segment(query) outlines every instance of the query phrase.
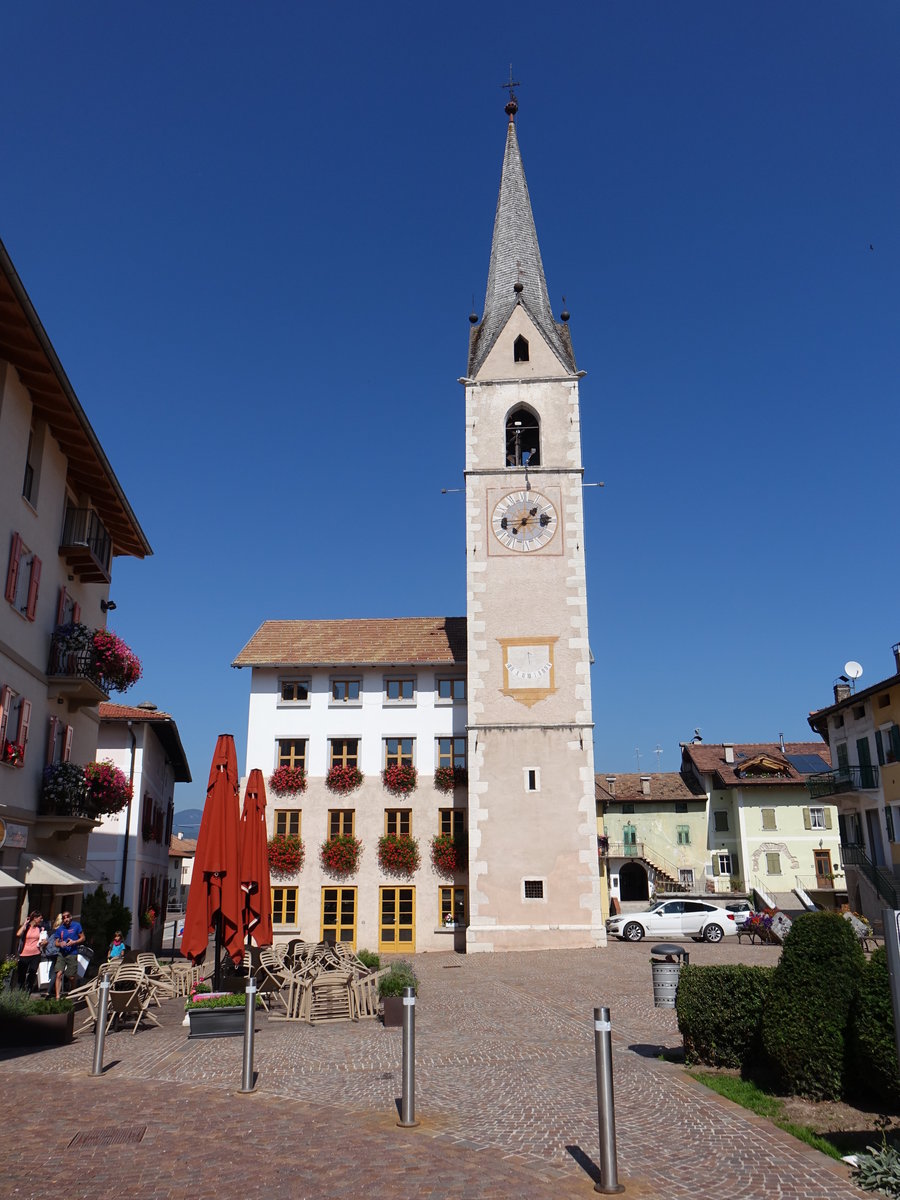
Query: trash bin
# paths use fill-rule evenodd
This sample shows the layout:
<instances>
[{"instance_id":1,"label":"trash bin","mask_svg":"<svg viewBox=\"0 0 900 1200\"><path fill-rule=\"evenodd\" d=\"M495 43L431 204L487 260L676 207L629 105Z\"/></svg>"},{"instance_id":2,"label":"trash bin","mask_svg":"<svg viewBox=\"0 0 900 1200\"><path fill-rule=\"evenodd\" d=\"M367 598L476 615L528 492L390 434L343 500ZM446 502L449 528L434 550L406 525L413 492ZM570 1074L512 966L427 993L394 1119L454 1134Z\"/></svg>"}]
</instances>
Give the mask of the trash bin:
<instances>
[{"instance_id":1,"label":"trash bin","mask_svg":"<svg viewBox=\"0 0 900 1200\"><path fill-rule=\"evenodd\" d=\"M675 1008L677 990L682 964L689 963L689 953L685 948L674 944L661 944L651 948L651 966L654 1003L654 1007Z\"/></svg>"}]
</instances>

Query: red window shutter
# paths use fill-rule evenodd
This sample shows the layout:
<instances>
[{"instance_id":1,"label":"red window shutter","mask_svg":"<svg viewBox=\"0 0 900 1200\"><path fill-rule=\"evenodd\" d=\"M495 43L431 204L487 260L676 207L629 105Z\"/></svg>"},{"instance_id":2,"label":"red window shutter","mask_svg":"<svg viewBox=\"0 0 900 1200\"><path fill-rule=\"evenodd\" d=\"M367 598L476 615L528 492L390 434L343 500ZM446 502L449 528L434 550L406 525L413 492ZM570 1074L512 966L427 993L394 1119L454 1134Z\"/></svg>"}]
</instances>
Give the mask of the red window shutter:
<instances>
[{"instance_id":1,"label":"red window shutter","mask_svg":"<svg viewBox=\"0 0 900 1200\"><path fill-rule=\"evenodd\" d=\"M47 749L46 762L48 766L53 764L59 725L60 723L58 717L50 717Z\"/></svg>"},{"instance_id":2,"label":"red window shutter","mask_svg":"<svg viewBox=\"0 0 900 1200\"><path fill-rule=\"evenodd\" d=\"M62 625L64 621L66 608L67 592L65 587L60 588L56 620L57 626Z\"/></svg>"},{"instance_id":3,"label":"red window shutter","mask_svg":"<svg viewBox=\"0 0 900 1200\"><path fill-rule=\"evenodd\" d=\"M12 698L12 689L7 685L0 688L0 747L6 736L6 732Z\"/></svg>"},{"instance_id":4,"label":"red window shutter","mask_svg":"<svg viewBox=\"0 0 900 1200\"><path fill-rule=\"evenodd\" d=\"M5 591L5 597L8 602L15 603L19 565L22 552L22 539L18 533L13 533Z\"/></svg>"},{"instance_id":5,"label":"red window shutter","mask_svg":"<svg viewBox=\"0 0 900 1200\"><path fill-rule=\"evenodd\" d=\"M31 702L23 698L20 704L18 730L16 739L17 744L21 746L23 751L22 756L19 760L19 766L24 765L25 755L25 750L27 743L32 707Z\"/></svg>"},{"instance_id":6,"label":"red window shutter","mask_svg":"<svg viewBox=\"0 0 900 1200\"><path fill-rule=\"evenodd\" d=\"M62 756L62 761L66 762L70 761L74 728L72 725L67 725L65 728L64 742Z\"/></svg>"},{"instance_id":7,"label":"red window shutter","mask_svg":"<svg viewBox=\"0 0 900 1200\"><path fill-rule=\"evenodd\" d=\"M73 603L72 618L72 622L76 624L80 622L80 617L81 611L79 603Z\"/></svg>"},{"instance_id":8,"label":"red window shutter","mask_svg":"<svg viewBox=\"0 0 900 1200\"><path fill-rule=\"evenodd\" d=\"M26 611L27 620L34 621L36 612L39 585L41 574L41 560L35 556L32 559L31 573Z\"/></svg>"}]
</instances>

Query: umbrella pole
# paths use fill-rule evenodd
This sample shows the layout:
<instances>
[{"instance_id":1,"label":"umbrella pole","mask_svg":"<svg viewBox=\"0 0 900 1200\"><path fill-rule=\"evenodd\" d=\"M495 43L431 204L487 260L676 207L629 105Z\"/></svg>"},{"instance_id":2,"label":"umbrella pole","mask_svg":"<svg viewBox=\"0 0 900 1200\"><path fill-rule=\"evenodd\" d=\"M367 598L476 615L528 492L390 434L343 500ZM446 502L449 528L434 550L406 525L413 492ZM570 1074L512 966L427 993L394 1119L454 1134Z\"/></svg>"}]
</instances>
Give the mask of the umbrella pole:
<instances>
[{"instance_id":1,"label":"umbrella pole","mask_svg":"<svg viewBox=\"0 0 900 1200\"><path fill-rule=\"evenodd\" d=\"M221 954L222 932L222 913L220 908L217 914L215 933L215 956L214 979L214 990L217 992L221 990Z\"/></svg>"}]
</instances>

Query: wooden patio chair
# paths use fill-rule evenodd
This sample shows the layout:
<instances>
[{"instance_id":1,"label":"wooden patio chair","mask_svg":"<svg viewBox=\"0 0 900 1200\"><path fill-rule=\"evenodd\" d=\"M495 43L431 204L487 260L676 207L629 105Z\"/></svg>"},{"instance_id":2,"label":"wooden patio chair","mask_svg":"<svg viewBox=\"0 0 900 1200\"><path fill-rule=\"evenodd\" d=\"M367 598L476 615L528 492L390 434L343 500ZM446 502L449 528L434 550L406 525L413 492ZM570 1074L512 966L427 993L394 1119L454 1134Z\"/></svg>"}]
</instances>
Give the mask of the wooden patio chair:
<instances>
[{"instance_id":1,"label":"wooden patio chair","mask_svg":"<svg viewBox=\"0 0 900 1200\"><path fill-rule=\"evenodd\" d=\"M146 982L135 981L131 988L115 989L110 990L109 1000L107 1032L115 1025L127 1023L133 1015L135 1019L131 1033L135 1034L139 1025L145 1020L159 1027L159 1022L150 1009L152 1001L152 991Z\"/></svg>"},{"instance_id":2,"label":"wooden patio chair","mask_svg":"<svg viewBox=\"0 0 900 1200\"><path fill-rule=\"evenodd\" d=\"M369 1019L378 1017L379 999L378 986L380 979L388 973L389 968L382 969L357 978L351 981L351 994L354 1006L354 1019Z\"/></svg>"},{"instance_id":3,"label":"wooden patio chair","mask_svg":"<svg viewBox=\"0 0 900 1200\"><path fill-rule=\"evenodd\" d=\"M310 988L308 1020L310 1024L328 1023L338 1021L353 1020L354 1003L351 993L351 973L343 971L331 971L321 973L313 980Z\"/></svg>"}]
</instances>

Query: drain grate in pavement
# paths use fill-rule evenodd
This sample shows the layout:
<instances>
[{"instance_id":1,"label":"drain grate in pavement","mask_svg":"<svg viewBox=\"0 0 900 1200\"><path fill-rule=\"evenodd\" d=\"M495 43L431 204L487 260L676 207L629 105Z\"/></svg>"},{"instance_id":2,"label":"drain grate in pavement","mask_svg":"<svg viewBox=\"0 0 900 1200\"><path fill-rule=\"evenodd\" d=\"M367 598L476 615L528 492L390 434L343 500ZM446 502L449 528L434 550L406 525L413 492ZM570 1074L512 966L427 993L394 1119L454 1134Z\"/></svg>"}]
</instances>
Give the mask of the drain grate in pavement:
<instances>
[{"instance_id":1,"label":"drain grate in pavement","mask_svg":"<svg viewBox=\"0 0 900 1200\"><path fill-rule=\"evenodd\" d=\"M69 1144L69 1148L78 1147L104 1147L118 1145L138 1143L142 1140L147 1128L146 1124L138 1126L119 1126L78 1132Z\"/></svg>"}]
</instances>

